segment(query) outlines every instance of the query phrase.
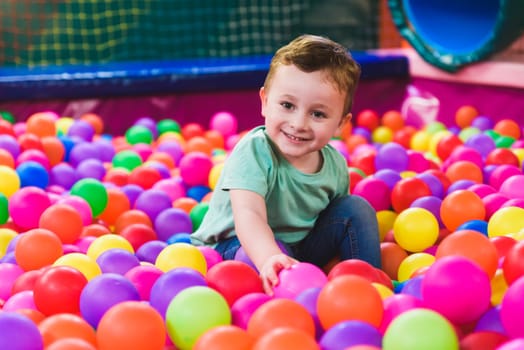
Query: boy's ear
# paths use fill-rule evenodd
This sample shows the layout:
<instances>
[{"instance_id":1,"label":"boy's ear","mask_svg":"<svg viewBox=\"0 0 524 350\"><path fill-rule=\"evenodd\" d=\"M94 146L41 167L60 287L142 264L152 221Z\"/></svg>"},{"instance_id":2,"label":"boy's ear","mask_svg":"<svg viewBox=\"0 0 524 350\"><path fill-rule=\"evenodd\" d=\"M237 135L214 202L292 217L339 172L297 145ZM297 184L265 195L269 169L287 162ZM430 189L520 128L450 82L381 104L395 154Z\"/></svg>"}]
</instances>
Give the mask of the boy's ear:
<instances>
[{"instance_id":1,"label":"boy's ear","mask_svg":"<svg viewBox=\"0 0 524 350\"><path fill-rule=\"evenodd\" d=\"M340 125L341 127L345 125L347 123L351 121L352 117L352 113L349 113L345 115L341 120Z\"/></svg>"},{"instance_id":2,"label":"boy's ear","mask_svg":"<svg viewBox=\"0 0 524 350\"><path fill-rule=\"evenodd\" d=\"M262 86L259 91L259 95L261 103L261 114L264 118L265 116L265 109L267 104L267 100L265 90L266 89Z\"/></svg>"}]
</instances>

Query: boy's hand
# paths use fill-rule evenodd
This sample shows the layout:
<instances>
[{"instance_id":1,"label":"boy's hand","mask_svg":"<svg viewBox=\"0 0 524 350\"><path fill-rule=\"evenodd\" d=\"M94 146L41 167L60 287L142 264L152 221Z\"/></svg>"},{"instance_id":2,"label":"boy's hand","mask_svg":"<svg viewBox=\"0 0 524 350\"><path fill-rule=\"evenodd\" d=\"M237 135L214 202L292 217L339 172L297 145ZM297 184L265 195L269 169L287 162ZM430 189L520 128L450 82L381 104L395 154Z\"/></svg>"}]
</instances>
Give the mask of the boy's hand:
<instances>
[{"instance_id":1,"label":"boy's hand","mask_svg":"<svg viewBox=\"0 0 524 350\"><path fill-rule=\"evenodd\" d=\"M299 262L292 258L287 255L282 253L274 255L268 258L263 265L260 270L260 276L262 280L264 289L267 294L271 296L273 295L273 288L277 285L279 281L278 276L279 272L283 269L289 268L295 264Z\"/></svg>"}]
</instances>

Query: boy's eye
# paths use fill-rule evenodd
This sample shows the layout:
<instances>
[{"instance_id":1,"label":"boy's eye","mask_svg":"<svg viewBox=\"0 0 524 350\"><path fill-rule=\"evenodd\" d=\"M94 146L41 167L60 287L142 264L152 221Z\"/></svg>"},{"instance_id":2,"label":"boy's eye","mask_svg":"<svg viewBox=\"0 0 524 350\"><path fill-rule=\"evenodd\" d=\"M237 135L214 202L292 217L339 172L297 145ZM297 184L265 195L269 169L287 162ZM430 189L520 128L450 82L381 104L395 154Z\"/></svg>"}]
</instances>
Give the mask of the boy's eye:
<instances>
[{"instance_id":1,"label":"boy's eye","mask_svg":"<svg viewBox=\"0 0 524 350\"><path fill-rule=\"evenodd\" d=\"M291 103L287 102L282 102L281 105L283 108L288 109L292 109L293 107L293 105Z\"/></svg>"},{"instance_id":2,"label":"boy's eye","mask_svg":"<svg viewBox=\"0 0 524 350\"><path fill-rule=\"evenodd\" d=\"M315 118L324 118L327 116L322 112L316 111L312 113Z\"/></svg>"}]
</instances>

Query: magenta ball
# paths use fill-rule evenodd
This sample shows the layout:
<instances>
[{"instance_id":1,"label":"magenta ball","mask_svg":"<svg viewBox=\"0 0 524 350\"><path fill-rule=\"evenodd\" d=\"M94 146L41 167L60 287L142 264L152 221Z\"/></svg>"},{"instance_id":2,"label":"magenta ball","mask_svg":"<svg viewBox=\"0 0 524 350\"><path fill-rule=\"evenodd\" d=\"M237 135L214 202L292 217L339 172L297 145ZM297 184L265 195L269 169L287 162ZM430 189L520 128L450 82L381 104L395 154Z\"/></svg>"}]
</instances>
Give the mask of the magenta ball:
<instances>
[{"instance_id":1,"label":"magenta ball","mask_svg":"<svg viewBox=\"0 0 524 350\"><path fill-rule=\"evenodd\" d=\"M508 335L513 338L524 338L524 329L522 325L524 322L524 298L522 297L524 294L524 277L520 277L511 284L506 291L500 307L500 319Z\"/></svg>"},{"instance_id":2,"label":"magenta ball","mask_svg":"<svg viewBox=\"0 0 524 350\"><path fill-rule=\"evenodd\" d=\"M11 295L11 290L17 278L23 274L24 270L20 267L14 263L2 262L0 265L0 300L7 300Z\"/></svg>"},{"instance_id":3,"label":"magenta ball","mask_svg":"<svg viewBox=\"0 0 524 350\"><path fill-rule=\"evenodd\" d=\"M423 307L424 304L422 300L417 297L413 295L402 293L398 293L400 294L395 294L385 299L384 300L384 312L382 322L380 326L380 331L384 333L392 321L398 316L406 311L416 308Z\"/></svg>"},{"instance_id":4,"label":"magenta ball","mask_svg":"<svg viewBox=\"0 0 524 350\"><path fill-rule=\"evenodd\" d=\"M247 329L248 322L254 312L263 304L273 298L268 295L260 292L253 292L244 295L240 297L232 304L231 308L232 320L232 324L237 326L243 329Z\"/></svg>"},{"instance_id":5,"label":"magenta ball","mask_svg":"<svg viewBox=\"0 0 524 350\"><path fill-rule=\"evenodd\" d=\"M507 164L501 164L496 167L491 173L489 177L489 185L490 185L497 190L499 190L504 181L512 176L517 175L521 175L522 173L521 169L515 165Z\"/></svg>"},{"instance_id":6,"label":"magenta ball","mask_svg":"<svg viewBox=\"0 0 524 350\"><path fill-rule=\"evenodd\" d=\"M5 311L14 311L22 309L26 309L37 310L34 300L33 290L24 290L12 295L5 303L2 310Z\"/></svg>"},{"instance_id":7,"label":"magenta ball","mask_svg":"<svg viewBox=\"0 0 524 350\"><path fill-rule=\"evenodd\" d=\"M149 301L150 297L150 292L152 287L156 281L163 273L163 271L156 267L152 265L140 265L131 268L126 272L124 276L131 281L136 288L140 296L141 300Z\"/></svg>"},{"instance_id":8,"label":"magenta ball","mask_svg":"<svg viewBox=\"0 0 524 350\"><path fill-rule=\"evenodd\" d=\"M21 228L27 230L38 227L41 214L51 205L51 201L47 193L42 189L37 187L29 186L20 189L10 197L8 206L11 217L14 223Z\"/></svg>"},{"instance_id":9,"label":"magenta ball","mask_svg":"<svg viewBox=\"0 0 524 350\"><path fill-rule=\"evenodd\" d=\"M162 179L155 183L152 188L154 189L158 189L167 193L171 200L175 202L175 200L186 196L186 189L182 181L172 177L170 178Z\"/></svg>"},{"instance_id":10,"label":"magenta ball","mask_svg":"<svg viewBox=\"0 0 524 350\"><path fill-rule=\"evenodd\" d=\"M315 287L322 287L328 282L327 275L320 268L310 263L303 262L299 262L286 269L281 270L279 274L279 283L274 288L274 296L278 298L284 298L293 299L304 290Z\"/></svg>"},{"instance_id":11,"label":"magenta ball","mask_svg":"<svg viewBox=\"0 0 524 350\"><path fill-rule=\"evenodd\" d=\"M524 198L524 175L519 174L508 177L506 180L504 180L499 189L500 193L505 195L511 199L518 198Z\"/></svg>"},{"instance_id":12,"label":"magenta ball","mask_svg":"<svg viewBox=\"0 0 524 350\"><path fill-rule=\"evenodd\" d=\"M237 133L238 129L238 124L237 120L233 114L229 112L225 111L215 113L211 118L210 123L210 129L217 131L221 134L226 138Z\"/></svg>"},{"instance_id":13,"label":"magenta ball","mask_svg":"<svg viewBox=\"0 0 524 350\"><path fill-rule=\"evenodd\" d=\"M368 201L369 203L376 211L387 210L391 207L391 190L387 183L380 179L371 176L363 179L357 183L353 189L353 195L356 195L362 197Z\"/></svg>"},{"instance_id":14,"label":"magenta ball","mask_svg":"<svg viewBox=\"0 0 524 350\"><path fill-rule=\"evenodd\" d=\"M213 166L213 163L210 157L204 153L195 151L196 152L191 152L183 156L181 160L179 165L180 175L184 182L186 184L190 187L192 186L203 185L208 186L209 173Z\"/></svg>"},{"instance_id":15,"label":"magenta ball","mask_svg":"<svg viewBox=\"0 0 524 350\"><path fill-rule=\"evenodd\" d=\"M430 308L438 312L450 320L453 324L462 325L477 320L482 314L488 310L491 305L491 290L490 279L484 270L472 261L462 256L445 256L435 261L428 269L422 281L421 292L424 303Z\"/></svg>"},{"instance_id":16,"label":"magenta ball","mask_svg":"<svg viewBox=\"0 0 524 350\"><path fill-rule=\"evenodd\" d=\"M207 264L208 271L211 267L220 262L224 260L223 259L221 255L214 249L208 246L198 246L198 248L202 253L203 254Z\"/></svg>"}]
</instances>

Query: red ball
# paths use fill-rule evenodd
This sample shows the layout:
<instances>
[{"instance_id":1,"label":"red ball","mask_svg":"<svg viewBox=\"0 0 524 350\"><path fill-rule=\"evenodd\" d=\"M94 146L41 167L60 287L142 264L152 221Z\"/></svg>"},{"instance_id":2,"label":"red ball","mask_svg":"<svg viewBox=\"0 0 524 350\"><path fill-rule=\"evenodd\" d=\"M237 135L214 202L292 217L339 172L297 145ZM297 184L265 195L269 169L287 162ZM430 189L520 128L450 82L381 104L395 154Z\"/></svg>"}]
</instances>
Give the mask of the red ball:
<instances>
[{"instance_id":1,"label":"red ball","mask_svg":"<svg viewBox=\"0 0 524 350\"><path fill-rule=\"evenodd\" d=\"M83 273L73 267L67 266L52 266L45 270L42 274L36 281L34 287L34 301L37 309L47 316L62 313L71 313L76 314L80 313L80 307L79 303L82 290L88 282Z\"/></svg>"},{"instance_id":2,"label":"red ball","mask_svg":"<svg viewBox=\"0 0 524 350\"><path fill-rule=\"evenodd\" d=\"M357 126L365 128L371 131L378 127L380 124L380 117L376 111L369 109L365 109L367 110L363 110L357 114L356 123Z\"/></svg>"},{"instance_id":3,"label":"red ball","mask_svg":"<svg viewBox=\"0 0 524 350\"><path fill-rule=\"evenodd\" d=\"M127 240L132 246L135 252L145 243L157 239L157 235L151 226L143 223L135 223L127 226L121 230L119 234Z\"/></svg>"},{"instance_id":4,"label":"red ball","mask_svg":"<svg viewBox=\"0 0 524 350\"><path fill-rule=\"evenodd\" d=\"M510 285L519 278L524 275L524 264L521 263L524 261L524 241L519 241L509 249L503 262L502 266L504 277L508 285Z\"/></svg>"},{"instance_id":5,"label":"red ball","mask_svg":"<svg viewBox=\"0 0 524 350\"><path fill-rule=\"evenodd\" d=\"M509 149L505 148L496 148L490 152L486 157L485 164L488 165L500 165L505 164L510 165L519 166L520 162L516 154Z\"/></svg>"},{"instance_id":6,"label":"red ball","mask_svg":"<svg viewBox=\"0 0 524 350\"><path fill-rule=\"evenodd\" d=\"M243 262L235 260L224 260L214 265L207 271L206 280L209 286L219 292L225 299L230 307L231 307L236 300L249 293L263 292L263 286L262 281L257 271L247 264Z\"/></svg>"},{"instance_id":7,"label":"red ball","mask_svg":"<svg viewBox=\"0 0 524 350\"><path fill-rule=\"evenodd\" d=\"M458 146L463 145L463 141L455 134L449 134L442 137L438 142L436 148L436 152L438 157L443 161L447 159Z\"/></svg>"},{"instance_id":8,"label":"red ball","mask_svg":"<svg viewBox=\"0 0 524 350\"><path fill-rule=\"evenodd\" d=\"M366 279L371 282L378 282L380 278L375 268L370 264L365 261L358 259L348 259L340 262L333 267L330 271L328 275L328 279L331 280L342 275L357 275Z\"/></svg>"},{"instance_id":9,"label":"red ball","mask_svg":"<svg viewBox=\"0 0 524 350\"><path fill-rule=\"evenodd\" d=\"M433 195L432 194L430 187L421 179L414 177L404 178L398 181L394 186L391 192L391 202L394 210L398 213L410 207L413 201L421 197Z\"/></svg>"},{"instance_id":10,"label":"red ball","mask_svg":"<svg viewBox=\"0 0 524 350\"><path fill-rule=\"evenodd\" d=\"M162 179L162 176L158 170L152 167L141 165L132 170L129 176L128 180L129 184L135 184L145 189L149 189L153 187L153 185Z\"/></svg>"}]
</instances>

